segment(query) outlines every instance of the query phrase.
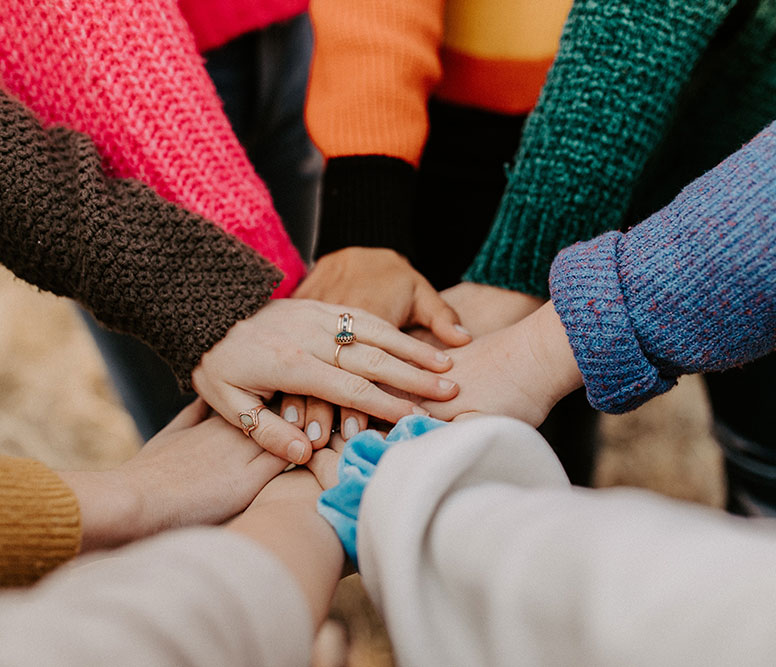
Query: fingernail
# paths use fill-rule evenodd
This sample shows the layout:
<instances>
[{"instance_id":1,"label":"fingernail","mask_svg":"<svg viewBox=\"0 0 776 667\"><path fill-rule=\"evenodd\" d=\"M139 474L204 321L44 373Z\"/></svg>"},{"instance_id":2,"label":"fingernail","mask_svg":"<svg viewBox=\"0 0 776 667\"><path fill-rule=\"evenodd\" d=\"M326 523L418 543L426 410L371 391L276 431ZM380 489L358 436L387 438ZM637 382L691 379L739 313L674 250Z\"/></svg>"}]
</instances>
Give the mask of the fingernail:
<instances>
[{"instance_id":1,"label":"fingernail","mask_svg":"<svg viewBox=\"0 0 776 667\"><path fill-rule=\"evenodd\" d=\"M460 332L468 336L472 336L468 329L459 324L454 324L455 328Z\"/></svg>"},{"instance_id":2,"label":"fingernail","mask_svg":"<svg viewBox=\"0 0 776 667\"><path fill-rule=\"evenodd\" d=\"M443 352L437 352L436 354L436 358L439 362L446 363L450 361L450 356L447 354Z\"/></svg>"},{"instance_id":3,"label":"fingernail","mask_svg":"<svg viewBox=\"0 0 776 667\"><path fill-rule=\"evenodd\" d=\"M425 416L429 416L430 414L428 411L418 406L415 406L412 410L413 413L417 415Z\"/></svg>"},{"instance_id":4,"label":"fingernail","mask_svg":"<svg viewBox=\"0 0 776 667\"><path fill-rule=\"evenodd\" d=\"M347 440L359 433L359 427L358 420L354 417L350 417L345 420L343 431L344 438Z\"/></svg>"},{"instance_id":5,"label":"fingernail","mask_svg":"<svg viewBox=\"0 0 776 667\"><path fill-rule=\"evenodd\" d=\"M295 440L290 443L288 450L288 458L292 461L297 463L301 463L306 449L305 444L301 441Z\"/></svg>"},{"instance_id":6,"label":"fingernail","mask_svg":"<svg viewBox=\"0 0 776 667\"><path fill-rule=\"evenodd\" d=\"M283 416L285 420L292 423L298 421L298 412L295 406L290 406L286 408Z\"/></svg>"},{"instance_id":7,"label":"fingernail","mask_svg":"<svg viewBox=\"0 0 776 667\"><path fill-rule=\"evenodd\" d=\"M438 382L439 387L444 391L449 391L455 386L455 382L448 380L444 379L440 379Z\"/></svg>"},{"instance_id":8,"label":"fingernail","mask_svg":"<svg viewBox=\"0 0 776 667\"><path fill-rule=\"evenodd\" d=\"M312 442L321 437L322 431L320 424L316 420L307 425L306 433Z\"/></svg>"}]
</instances>

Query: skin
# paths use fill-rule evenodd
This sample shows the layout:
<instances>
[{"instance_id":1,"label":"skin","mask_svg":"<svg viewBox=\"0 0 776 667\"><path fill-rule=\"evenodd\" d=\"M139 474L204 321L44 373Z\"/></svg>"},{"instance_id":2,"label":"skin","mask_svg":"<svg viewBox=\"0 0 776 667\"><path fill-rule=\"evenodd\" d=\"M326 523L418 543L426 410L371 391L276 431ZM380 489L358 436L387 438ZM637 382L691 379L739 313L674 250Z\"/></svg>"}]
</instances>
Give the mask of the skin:
<instances>
[{"instance_id":1,"label":"skin","mask_svg":"<svg viewBox=\"0 0 776 667\"><path fill-rule=\"evenodd\" d=\"M292 296L296 298L314 299L329 303L341 303L360 308L380 317L401 329L418 328L430 331L434 338L443 342L442 347L455 347L468 343L472 338L461 325L458 315L421 274L413 268L407 259L392 249L384 248L348 247L321 257ZM285 395L280 412L299 428L321 436L311 439L314 448L319 449L327 443L335 417L335 407L330 403L301 395ZM368 414L340 405L339 428L349 438L367 427Z\"/></svg>"},{"instance_id":2,"label":"skin","mask_svg":"<svg viewBox=\"0 0 776 667\"><path fill-rule=\"evenodd\" d=\"M339 369L334 362L336 326L339 314L347 307L300 299L284 299L270 302L251 317L235 324L223 339L204 355L192 374L193 387L215 410L234 425L239 427L239 413L265 404L278 391L293 395L308 395L392 422L410 414L425 414L415 402L394 396L379 388L378 383L412 394L441 401L451 399L459 390L454 383L437 375L449 369L451 362L449 355L398 330L389 323L358 308L346 308L353 316L357 341L341 348ZM302 431L303 417L292 423L267 410L263 410L251 437L264 449L295 464L308 461L313 451L312 439ZM321 429L328 439L328 430Z\"/></svg>"},{"instance_id":3,"label":"skin","mask_svg":"<svg viewBox=\"0 0 776 667\"><path fill-rule=\"evenodd\" d=\"M536 311L516 324L482 336L463 348L449 350L454 362L452 369L442 375L455 380L461 388L459 393L453 400L446 402L425 401L421 404L435 417L446 421L471 413L483 413L505 415L520 419L534 426L541 424L555 403L573 390L582 386L583 382L564 328L550 301Z\"/></svg>"},{"instance_id":4,"label":"skin","mask_svg":"<svg viewBox=\"0 0 776 667\"><path fill-rule=\"evenodd\" d=\"M65 472L59 473L65 483L74 491L79 503L82 525L81 552L116 546L151 535L168 528L200 524L218 524L244 510L266 484L286 467L287 462L270 454L219 417L207 417L210 410L203 400L197 400L185 409L131 459L114 470Z\"/></svg>"}]
</instances>

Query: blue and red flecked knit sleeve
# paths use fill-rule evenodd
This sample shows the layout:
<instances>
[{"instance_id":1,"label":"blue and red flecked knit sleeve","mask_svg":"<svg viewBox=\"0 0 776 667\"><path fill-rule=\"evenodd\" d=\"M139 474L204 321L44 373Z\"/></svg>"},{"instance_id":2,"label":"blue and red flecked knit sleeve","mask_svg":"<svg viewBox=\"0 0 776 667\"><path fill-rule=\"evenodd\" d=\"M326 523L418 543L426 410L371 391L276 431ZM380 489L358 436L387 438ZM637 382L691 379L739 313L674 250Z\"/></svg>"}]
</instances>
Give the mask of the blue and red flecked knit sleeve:
<instances>
[{"instance_id":1,"label":"blue and red flecked knit sleeve","mask_svg":"<svg viewBox=\"0 0 776 667\"><path fill-rule=\"evenodd\" d=\"M606 412L619 413L634 409L651 398L670 389L680 374L727 369L763 356L776 348L776 123L772 124L734 155L684 189L672 203L626 233L609 232L590 241L576 244L559 253L552 266L549 284L553 302L566 330L593 406Z\"/></svg>"}]
</instances>

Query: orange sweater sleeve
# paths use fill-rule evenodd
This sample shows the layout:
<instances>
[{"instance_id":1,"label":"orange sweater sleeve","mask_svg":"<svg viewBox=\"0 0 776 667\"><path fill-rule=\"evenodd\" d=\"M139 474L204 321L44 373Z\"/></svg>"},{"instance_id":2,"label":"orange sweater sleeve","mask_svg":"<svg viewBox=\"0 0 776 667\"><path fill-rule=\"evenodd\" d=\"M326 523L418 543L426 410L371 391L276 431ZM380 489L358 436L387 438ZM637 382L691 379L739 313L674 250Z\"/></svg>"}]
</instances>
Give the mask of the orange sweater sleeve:
<instances>
[{"instance_id":1,"label":"orange sweater sleeve","mask_svg":"<svg viewBox=\"0 0 776 667\"><path fill-rule=\"evenodd\" d=\"M428 130L427 103L431 92L442 77L438 53L444 28L444 0L362 0L346 3L335 0L311 0L310 10L315 32L315 47L309 84L306 117L311 137L326 158L354 155L383 155L402 159L416 167L419 163Z\"/></svg>"},{"instance_id":2,"label":"orange sweater sleeve","mask_svg":"<svg viewBox=\"0 0 776 667\"><path fill-rule=\"evenodd\" d=\"M79 506L76 496L58 475L38 461L4 456L0 456L0 587L29 585L79 552L81 539L81 523Z\"/></svg>"}]
</instances>

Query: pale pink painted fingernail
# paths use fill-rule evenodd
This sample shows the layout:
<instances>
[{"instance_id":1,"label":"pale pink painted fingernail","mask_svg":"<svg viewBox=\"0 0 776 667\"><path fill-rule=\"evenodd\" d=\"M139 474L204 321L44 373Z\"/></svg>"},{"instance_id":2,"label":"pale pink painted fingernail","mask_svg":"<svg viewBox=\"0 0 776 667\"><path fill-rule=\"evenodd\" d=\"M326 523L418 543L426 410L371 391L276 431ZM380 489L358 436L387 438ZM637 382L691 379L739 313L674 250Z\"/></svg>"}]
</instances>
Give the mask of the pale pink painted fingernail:
<instances>
[{"instance_id":1,"label":"pale pink painted fingernail","mask_svg":"<svg viewBox=\"0 0 776 667\"><path fill-rule=\"evenodd\" d=\"M450 361L450 356L447 354L443 352L437 352L436 354L436 358L439 362L444 363L446 363Z\"/></svg>"},{"instance_id":2,"label":"pale pink painted fingernail","mask_svg":"<svg viewBox=\"0 0 776 667\"><path fill-rule=\"evenodd\" d=\"M437 381L439 386L443 391L448 391L455 387L456 383L452 381L445 379L441 379Z\"/></svg>"},{"instance_id":3,"label":"pale pink painted fingernail","mask_svg":"<svg viewBox=\"0 0 776 667\"><path fill-rule=\"evenodd\" d=\"M358 434L359 430L359 426L358 421L355 417L348 417L345 421L343 429L343 435L346 441L352 437Z\"/></svg>"},{"instance_id":4,"label":"pale pink painted fingernail","mask_svg":"<svg viewBox=\"0 0 776 667\"><path fill-rule=\"evenodd\" d=\"M303 459L306 448L304 443L299 440L293 440L290 444L288 448L288 458L292 461L296 463L301 463Z\"/></svg>"},{"instance_id":5,"label":"pale pink painted fingernail","mask_svg":"<svg viewBox=\"0 0 776 667\"><path fill-rule=\"evenodd\" d=\"M419 406L415 406L412 410L413 413L417 415L425 416L429 416L431 414L426 410L424 409Z\"/></svg>"},{"instance_id":6,"label":"pale pink painted fingernail","mask_svg":"<svg viewBox=\"0 0 776 667\"><path fill-rule=\"evenodd\" d=\"M308 424L306 431L307 436L309 437L311 441L315 441L321 437L322 433L321 425L317 421L313 421Z\"/></svg>"},{"instance_id":7,"label":"pale pink painted fingernail","mask_svg":"<svg viewBox=\"0 0 776 667\"><path fill-rule=\"evenodd\" d=\"M466 335L471 337L471 334L468 329L467 329L463 326L459 324L454 324L455 328L460 332Z\"/></svg>"},{"instance_id":8,"label":"pale pink painted fingernail","mask_svg":"<svg viewBox=\"0 0 776 667\"><path fill-rule=\"evenodd\" d=\"M298 412L295 406L288 406L284 412L283 417L286 421L294 423L298 420Z\"/></svg>"}]
</instances>

